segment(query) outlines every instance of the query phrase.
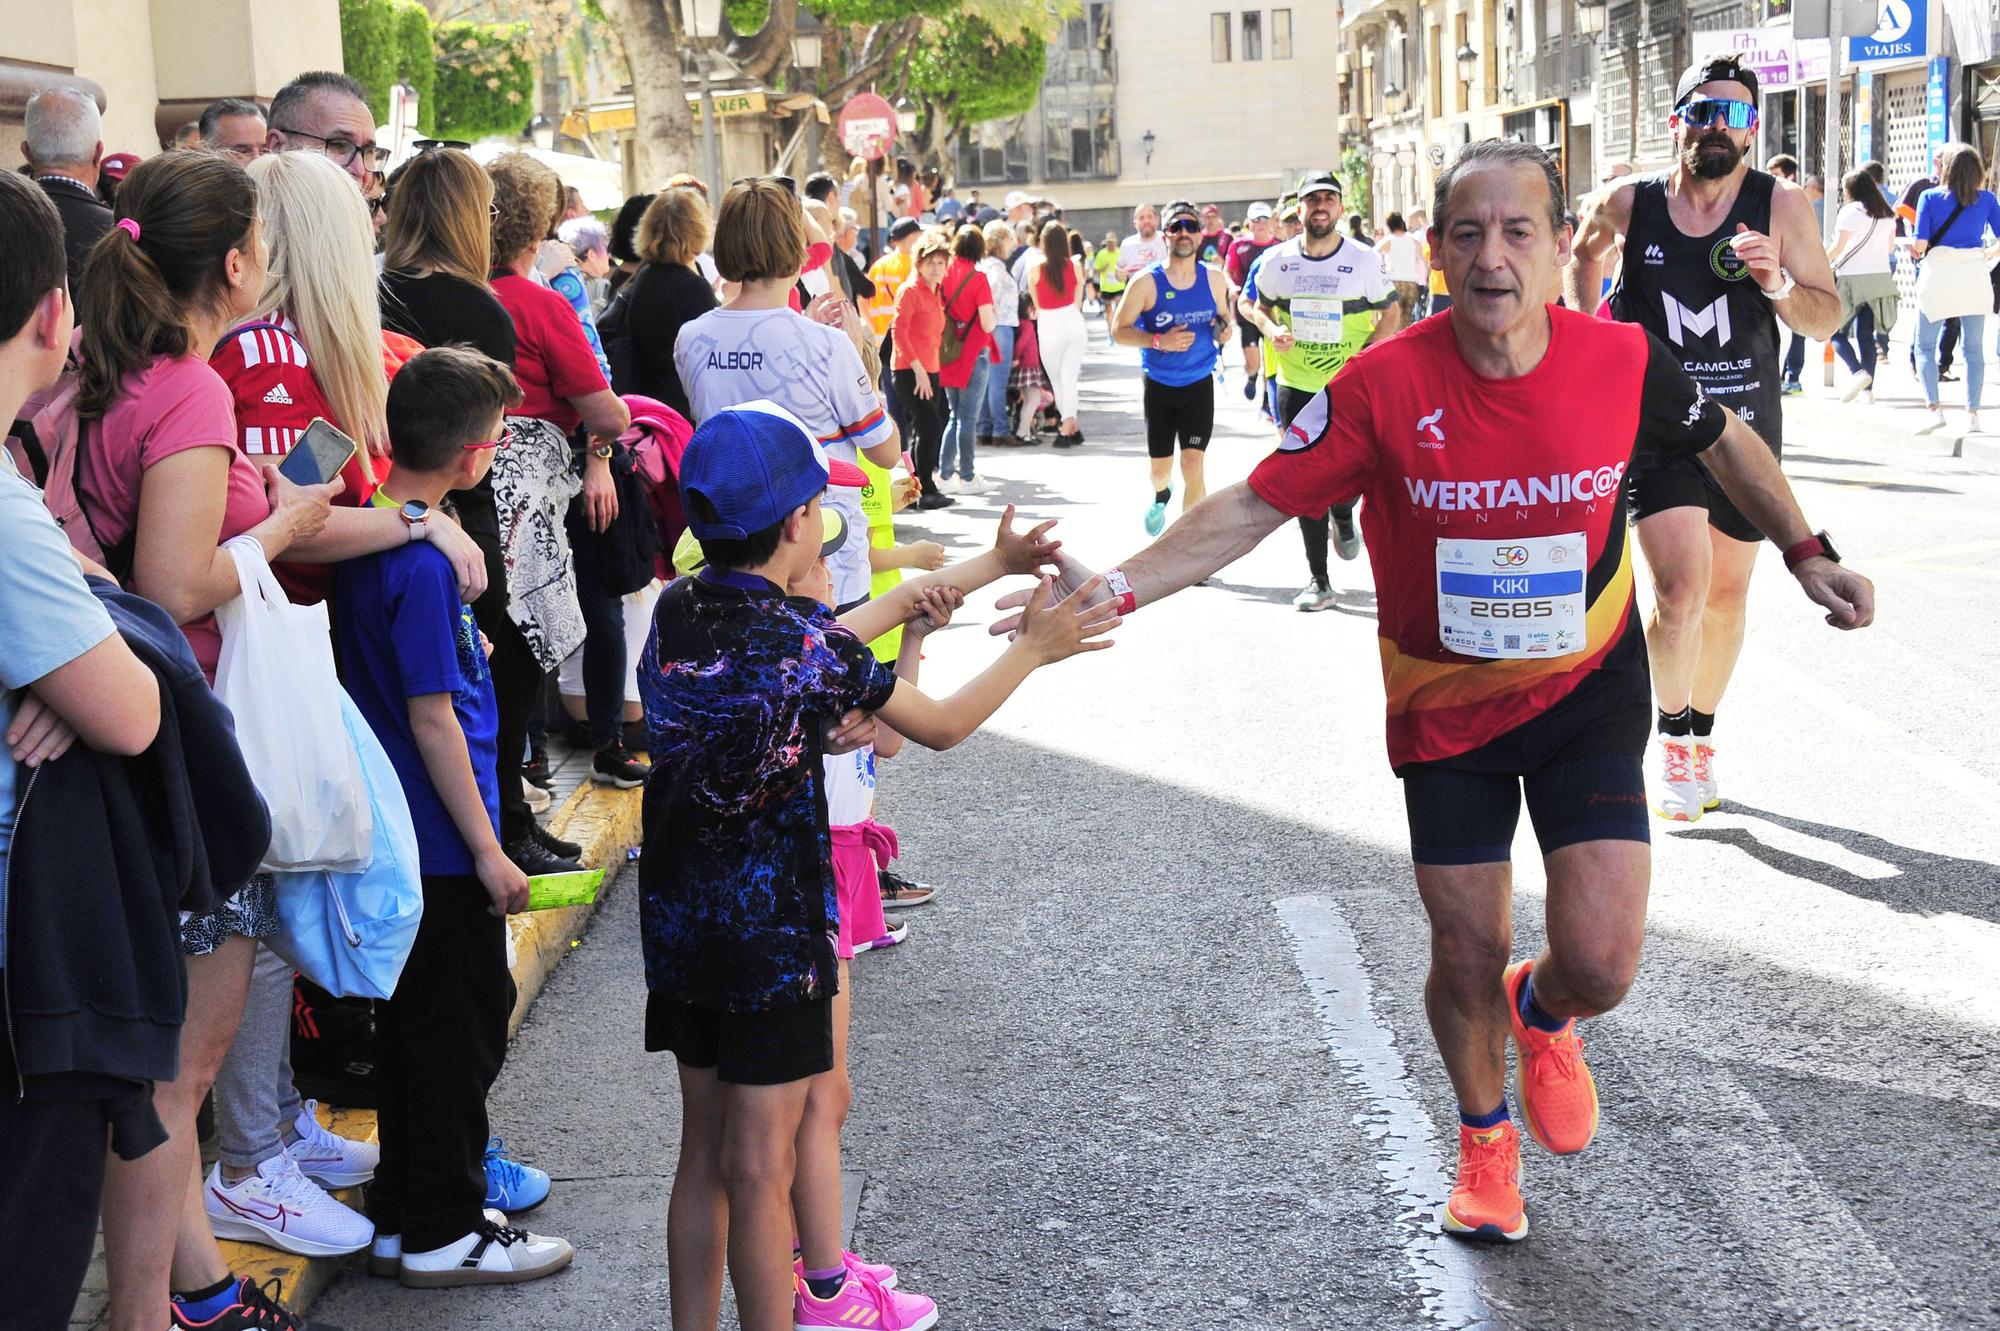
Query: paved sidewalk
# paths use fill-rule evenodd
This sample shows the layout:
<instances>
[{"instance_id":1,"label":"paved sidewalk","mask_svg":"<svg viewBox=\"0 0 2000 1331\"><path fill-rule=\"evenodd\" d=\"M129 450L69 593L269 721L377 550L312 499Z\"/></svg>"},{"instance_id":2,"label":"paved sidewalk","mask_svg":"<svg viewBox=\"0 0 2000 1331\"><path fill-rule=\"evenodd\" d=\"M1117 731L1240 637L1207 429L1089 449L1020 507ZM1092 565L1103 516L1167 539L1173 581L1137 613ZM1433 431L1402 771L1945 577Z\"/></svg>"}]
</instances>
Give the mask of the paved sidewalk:
<instances>
[{"instance_id":1,"label":"paved sidewalk","mask_svg":"<svg viewBox=\"0 0 2000 1331\"><path fill-rule=\"evenodd\" d=\"M1924 436L1915 432L1927 422L1924 393L1910 362L1911 342L1893 337L1888 355L1878 358L1872 404L1840 402L1850 376L1844 367L1822 343L1809 343L1803 379L1805 396L1785 399L1787 452L1810 451L1812 440L1828 429L1843 435L1907 447L1911 457L1951 457L1982 466L2000 465L2000 362L1988 344L1982 433L1968 434L1965 409L1967 388L1962 350L1952 366L1955 379L1939 385L1946 421L1944 428ZM1990 324L1985 337L1993 337Z\"/></svg>"}]
</instances>

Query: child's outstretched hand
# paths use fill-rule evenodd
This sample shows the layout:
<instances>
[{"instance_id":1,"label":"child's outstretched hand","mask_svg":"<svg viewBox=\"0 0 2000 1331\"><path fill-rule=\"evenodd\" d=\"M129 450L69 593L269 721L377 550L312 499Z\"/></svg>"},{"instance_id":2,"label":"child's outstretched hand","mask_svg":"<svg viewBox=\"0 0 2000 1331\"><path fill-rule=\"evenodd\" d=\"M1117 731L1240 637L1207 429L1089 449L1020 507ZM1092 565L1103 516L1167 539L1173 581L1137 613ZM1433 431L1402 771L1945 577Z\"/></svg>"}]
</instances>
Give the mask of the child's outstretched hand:
<instances>
[{"instance_id":1,"label":"child's outstretched hand","mask_svg":"<svg viewBox=\"0 0 2000 1331\"><path fill-rule=\"evenodd\" d=\"M963 593L955 587L947 586L928 587L920 593L904 626L905 634L920 638L946 626L964 600Z\"/></svg>"},{"instance_id":2,"label":"child's outstretched hand","mask_svg":"<svg viewBox=\"0 0 2000 1331\"><path fill-rule=\"evenodd\" d=\"M1092 598L1101 590L1102 577L1094 577L1068 596L1051 604L1052 590L1050 579L1041 578L1020 612L1020 626L1015 645L1027 648L1044 666L1082 652L1101 650L1114 644L1112 640L1103 636L1123 622L1115 601L1104 600L1092 605Z\"/></svg>"},{"instance_id":3,"label":"child's outstretched hand","mask_svg":"<svg viewBox=\"0 0 2000 1331\"><path fill-rule=\"evenodd\" d=\"M902 548L908 561L908 566L933 571L943 566L946 561L944 547L936 541L921 540L905 544Z\"/></svg>"},{"instance_id":4,"label":"child's outstretched hand","mask_svg":"<svg viewBox=\"0 0 2000 1331\"><path fill-rule=\"evenodd\" d=\"M1051 563L1062 542L1047 539L1046 533L1056 524L1054 519L1043 522L1024 534L1015 533L1012 526L1015 513L1014 505L1008 504L999 523L994 546L1006 572L1010 574L1035 574L1046 564Z\"/></svg>"}]
</instances>

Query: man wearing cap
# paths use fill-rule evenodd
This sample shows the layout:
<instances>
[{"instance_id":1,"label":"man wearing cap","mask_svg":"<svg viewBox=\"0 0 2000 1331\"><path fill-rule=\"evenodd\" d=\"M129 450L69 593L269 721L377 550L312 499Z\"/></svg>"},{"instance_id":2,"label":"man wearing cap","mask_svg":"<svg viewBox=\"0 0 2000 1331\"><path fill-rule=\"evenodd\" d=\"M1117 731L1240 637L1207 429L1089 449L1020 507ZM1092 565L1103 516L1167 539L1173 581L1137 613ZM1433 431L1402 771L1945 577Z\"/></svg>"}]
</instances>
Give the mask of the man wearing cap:
<instances>
[{"instance_id":1,"label":"man wearing cap","mask_svg":"<svg viewBox=\"0 0 2000 1331\"><path fill-rule=\"evenodd\" d=\"M1220 208L1213 204L1205 204L1200 209L1201 234L1195 257L1201 262L1213 268L1221 269L1225 265L1232 243L1232 238L1226 230Z\"/></svg>"},{"instance_id":2,"label":"man wearing cap","mask_svg":"<svg viewBox=\"0 0 2000 1331\"><path fill-rule=\"evenodd\" d=\"M1220 270L1199 259L1202 221L1191 202L1169 203L1165 230L1172 252L1167 264L1156 264L1133 277L1112 319L1112 338L1121 345L1140 347L1152 499L1143 522L1148 535L1158 535L1165 525L1174 454L1178 443L1184 484L1183 513L1206 495L1203 461L1214 426L1214 368L1231 329L1227 284Z\"/></svg>"},{"instance_id":3,"label":"man wearing cap","mask_svg":"<svg viewBox=\"0 0 2000 1331\"><path fill-rule=\"evenodd\" d=\"M1746 163L1757 125L1757 77L1731 55L1689 66L1679 80L1670 124L1678 158L1665 174L1620 178L1587 198L1564 282L1565 304L1585 312L1595 310L1603 263L1622 242L1623 260L1610 300L1613 318L1642 325L1675 349L1698 384L1732 410L1781 457L1780 319L1798 334L1824 340L1839 326L1841 303L1808 198ZM1693 822L1720 804L1712 738L1715 714L1743 644L1748 585L1763 532L1730 501L1701 461L1692 457L1670 461L1641 456L1626 476L1632 512L1655 591L1646 637L1659 713L1657 750L1649 764L1654 812L1673 821Z\"/></svg>"},{"instance_id":4,"label":"man wearing cap","mask_svg":"<svg viewBox=\"0 0 2000 1331\"><path fill-rule=\"evenodd\" d=\"M1342 206L1342 187L1332 172L1320 171L1303 176L1297 190L1304 233L1273 250L1258 266L1256 303L1247 314L1274 349L1278 390L1277 419L1281 432L1361 347L1386 339L1402 327L1395 288L1375 250L1339 235L1336 229ZM1352 561L1359 553L1362 541L1354 522L1352 498L1333 505L1330 514L1299 518L1311 580L1292 602L1298 610L1310 612L1324 609L1334 602L1327 562L1330 515L1341 558Z\"/></svg>"},{"instance_id":5,"label":"man wearing cap","mask_svg":"<svg viewBox=\"0 0 2000 1331\"><path fill-rule=\"evenodd\" d=\"M1169 258L1167 240L1159 233L1159 215L1153 205L1142 203L1135 208L1133 214L1134 234L1126 236L1120 243L1117 273L1119 280L1128 285L1138 273Z\"/></svg>"},{"instance_id":6,"label":"man wearing cap","mask_svg":"<svg viewBox=\"0 0 2000 1331\"><path fill-rule=\"evenodd\" d=\"M1250 273L1257 260L1280 243L1274 231L1273 209L1261 201L1250 204L1246 216L1247 235L1239 236L1227 255L1226 272L1236 296L1234 304L1242 332L1243 358L1246 375L1245 400L1257 401L1259 378L1262 371L1261 354L1262 334L1242 305L1250 284Z\"/></svg>"}]
</instances>

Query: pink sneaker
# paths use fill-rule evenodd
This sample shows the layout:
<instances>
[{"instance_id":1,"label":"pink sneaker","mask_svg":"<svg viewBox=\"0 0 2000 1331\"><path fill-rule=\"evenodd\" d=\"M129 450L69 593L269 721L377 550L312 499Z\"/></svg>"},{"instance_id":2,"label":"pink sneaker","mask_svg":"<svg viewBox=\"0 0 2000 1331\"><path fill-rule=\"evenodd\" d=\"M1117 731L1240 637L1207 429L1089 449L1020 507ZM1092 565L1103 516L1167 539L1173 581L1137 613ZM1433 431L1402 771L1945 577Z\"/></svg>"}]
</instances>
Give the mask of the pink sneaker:
<instances>
[{"instance_id":1,"label":"pink sneaker","mask_svg":"<svg viewBox=\"0 0 2000 1331\"><path fill-rule=\"evenodd\" d=\"M843 1262L850 1273L868 1276L887 1289L895 1289L898 1283L898 1277L894 1267L884 1264L870 1264L849 1251L842 1251ZM803 1279L804 1270L802 1258L795 1256L794 1267L796 1277Z\"/></svg>"},{"instance_id":2,"label":"pink sneaker","mask_svg":"<svg viewBox=\"0 0 2000 1331\"><path fill-rule=\"evenodd\" d=\"M816 1298L801 1278L795 1281L795 1331L816 1331L820 1328L842 1328L846 1331L928 1331L940 1320L935 1302L926 1297L889 1289L866 1274L849 1268L851 1273L840 1293L828 1301Z\"/></svg>"}]
</instances>

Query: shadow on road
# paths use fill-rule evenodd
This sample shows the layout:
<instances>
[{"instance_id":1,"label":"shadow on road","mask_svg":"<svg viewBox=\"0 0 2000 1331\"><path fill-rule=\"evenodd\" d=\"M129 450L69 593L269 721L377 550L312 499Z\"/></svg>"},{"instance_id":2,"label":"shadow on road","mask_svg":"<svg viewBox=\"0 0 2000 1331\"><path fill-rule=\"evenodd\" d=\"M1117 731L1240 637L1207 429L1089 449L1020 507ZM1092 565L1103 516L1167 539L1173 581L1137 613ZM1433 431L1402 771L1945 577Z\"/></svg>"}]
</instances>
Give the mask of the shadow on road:
<instances>
[{"instance_id":1,"label":"shadow on road","mask_svg":"<svg viewBox=\"0 0 2000 1331\"><path fill-rule=\"evenodd\" d=\"M1781 873L1887 906L1901 913L1929 916L1953 913L2000 924L2000 865L1905 847L1865 832L1821 824L1730 802L1724 805L1725 812L1756 818L1791 831L1829 841L1853 853L1891 864L1899 871L1893 878L1871 879L1817 859L1771 847L1746 828L1694 827L1674 833L1676 839L1703 841L1732 846Z\"/></svg>"}]
</instances>

